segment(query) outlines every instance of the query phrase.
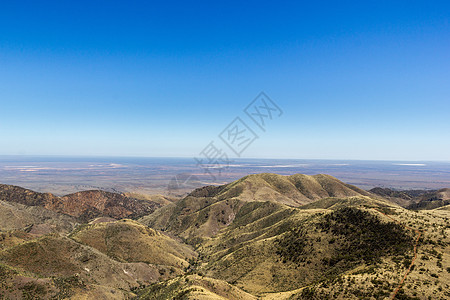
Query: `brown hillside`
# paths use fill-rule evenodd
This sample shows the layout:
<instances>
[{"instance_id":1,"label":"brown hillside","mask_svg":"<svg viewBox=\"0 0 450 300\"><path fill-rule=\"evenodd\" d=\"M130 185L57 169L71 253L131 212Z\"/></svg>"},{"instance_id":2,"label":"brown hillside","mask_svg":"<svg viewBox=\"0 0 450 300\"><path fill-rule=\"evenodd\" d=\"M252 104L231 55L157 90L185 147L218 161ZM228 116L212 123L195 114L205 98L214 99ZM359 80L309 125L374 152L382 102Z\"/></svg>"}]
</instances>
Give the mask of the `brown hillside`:
<instances>
[{"instance_id":1,"label":"brown hillside","mask_svg":"<svg viewBox=\"0 0 450 300\"><path fill-rule=\"evenodd\" d=\"M97 217L104 216L110 217L118 219L125 218L137 218L149 214L161 205L147 200L139 200L128 197L122 194L97 190L85 191L67 195L62 197L58 197L48 193L40 193L14 186L8 185L0 185L0 200L23 204L29 206L40 206L55 212L62 213L78 218L82 221L86 221Z\"/></svg>"}]
</instances>

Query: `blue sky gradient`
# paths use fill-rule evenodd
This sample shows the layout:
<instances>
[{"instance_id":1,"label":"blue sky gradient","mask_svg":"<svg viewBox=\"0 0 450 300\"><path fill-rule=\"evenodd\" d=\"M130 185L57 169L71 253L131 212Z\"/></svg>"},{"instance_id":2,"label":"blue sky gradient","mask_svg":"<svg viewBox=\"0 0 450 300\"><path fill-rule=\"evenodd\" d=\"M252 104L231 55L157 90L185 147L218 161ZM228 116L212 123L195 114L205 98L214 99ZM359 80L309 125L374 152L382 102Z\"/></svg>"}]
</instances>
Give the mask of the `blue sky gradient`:
<instances>
[{"instance_id":1,"label":"blue sky gradient","mask_svg":"<svg viewBox=\"0 0 450 300\"><path fill-rule=\"evenodd\" d=\"M269 124L267 132L257 131L260 137L243 153L243 157L276 158L429 160L450 160L450 1L226 1L215 3L207 1L35 1L1 1L0 13L0 154L54 155L169 156L194 157L229 124L261 91L265 91L284 111L283 115Z\"/></svg>"}]
</instances>

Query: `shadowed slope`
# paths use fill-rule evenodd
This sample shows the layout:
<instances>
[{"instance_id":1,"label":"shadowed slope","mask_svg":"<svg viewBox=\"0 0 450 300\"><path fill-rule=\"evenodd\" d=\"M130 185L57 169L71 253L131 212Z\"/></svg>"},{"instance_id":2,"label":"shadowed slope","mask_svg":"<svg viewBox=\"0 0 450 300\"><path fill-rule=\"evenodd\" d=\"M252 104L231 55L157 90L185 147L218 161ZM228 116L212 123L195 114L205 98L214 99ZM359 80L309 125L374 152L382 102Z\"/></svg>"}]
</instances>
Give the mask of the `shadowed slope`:
<instances>
[{"instance_id":1,"label":"shadowed slope","mask_svg":"<svg viewBox=\"0 0 450 300\"><path fill-rule=\"evenodd\" d=\"M429 192L422 195L418 198L418 202L408 206L409 209L418 210L427 210L434 209L445 206L450 204L450 188L447 188L436 191Z\"/></svg>"},{"instance_id":2,"label":"shadowed slope","mask_svg":"<svg viewBox=\"0 0 450 300\"><path fill-rule=\"evenodd\" d=\"M382 197L394 203L396 203L406 208L416 210L424 210L433 209L450 204L450 189L446 188L438 190L404 190L398 191L387 188L376 187L370 190L369 192Z\"/></svg>"}]
</instances>

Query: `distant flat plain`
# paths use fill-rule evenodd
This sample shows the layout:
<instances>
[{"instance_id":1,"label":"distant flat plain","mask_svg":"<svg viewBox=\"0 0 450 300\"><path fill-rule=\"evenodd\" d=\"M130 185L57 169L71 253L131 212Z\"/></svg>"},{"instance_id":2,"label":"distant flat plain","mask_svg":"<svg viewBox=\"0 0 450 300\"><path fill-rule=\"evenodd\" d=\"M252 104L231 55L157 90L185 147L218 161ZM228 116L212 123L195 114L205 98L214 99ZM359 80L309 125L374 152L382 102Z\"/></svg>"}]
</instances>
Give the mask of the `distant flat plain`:
<instances>
[{"instance_id":1,"label":"distant flat plain","mask_svg":"<svg viewBox=\"0 0 450 300\"><path fill-rule=\"evenodd\" d=\"M204 169L192 158L149 158L127 157L100 157L0 156L0 183L16 185L42 192L48 192L61 195L83 190L98 189L145 194L161 194L166 195L174 192L180 195L197 186L213 184L224 184L240 178L246 175L265 172L289 175L299 173L310 175L322 173L332 175L347 183L352 184L364 189L368 189L378 186L396 189L435 189L450 187L450 162L422 161L418 162L398 161L318 160L292 159L235 159L225 168L219 174L218 169ZM180 189L174 191L174 178L183 179L178 181ZM211 177L205 170L211 171L215 178Z\"/></svg>"}]
</instances>

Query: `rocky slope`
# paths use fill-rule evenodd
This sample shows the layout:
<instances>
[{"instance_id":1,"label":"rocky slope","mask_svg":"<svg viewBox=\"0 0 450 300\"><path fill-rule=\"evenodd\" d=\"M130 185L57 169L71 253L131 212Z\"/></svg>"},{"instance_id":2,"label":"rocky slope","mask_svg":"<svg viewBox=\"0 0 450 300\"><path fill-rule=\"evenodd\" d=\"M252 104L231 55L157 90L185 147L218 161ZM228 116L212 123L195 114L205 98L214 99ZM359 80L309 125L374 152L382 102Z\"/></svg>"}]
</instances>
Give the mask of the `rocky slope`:
<instances>
[{"instance_id":1,"label":"rocky slope","mask_svg":"<svg viewBox=\"0 0 450 300\"><path fill-rule=\"evenodd\" d=\"M140 200L128 197L122 194L96 190L88 191L84 191L60 197L55 196L49 193L40 193L19 187L8 185L0 185L0 200L10 202L17 203L29 206L40 206L52 211L72 216L84 222L102 216L112 217L116 219L127 218L137 218L149 214L161 205L158 203L146 200Z\"/></svg>"}]
</instances>

